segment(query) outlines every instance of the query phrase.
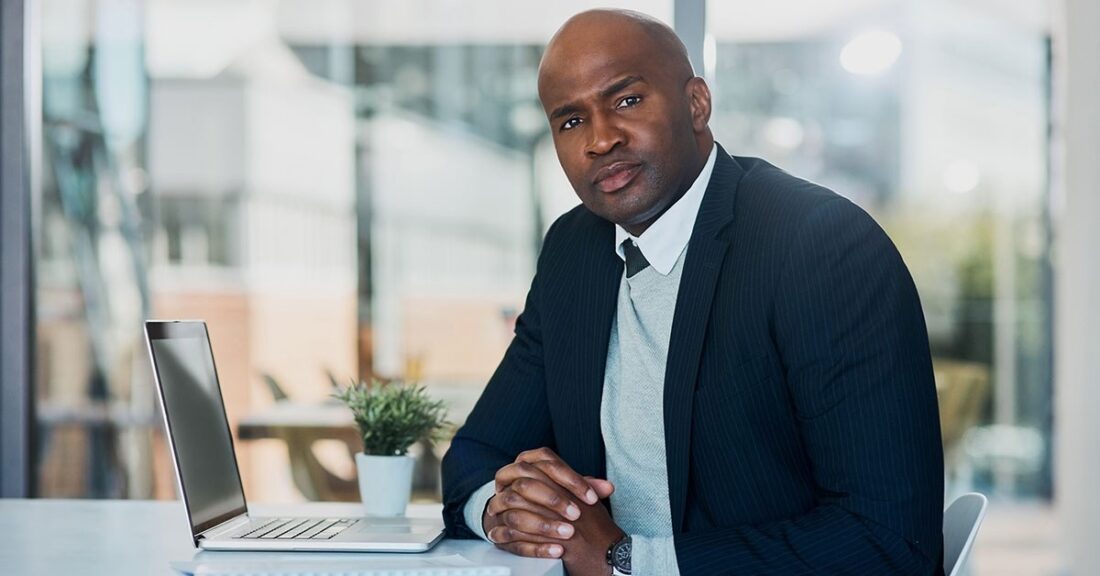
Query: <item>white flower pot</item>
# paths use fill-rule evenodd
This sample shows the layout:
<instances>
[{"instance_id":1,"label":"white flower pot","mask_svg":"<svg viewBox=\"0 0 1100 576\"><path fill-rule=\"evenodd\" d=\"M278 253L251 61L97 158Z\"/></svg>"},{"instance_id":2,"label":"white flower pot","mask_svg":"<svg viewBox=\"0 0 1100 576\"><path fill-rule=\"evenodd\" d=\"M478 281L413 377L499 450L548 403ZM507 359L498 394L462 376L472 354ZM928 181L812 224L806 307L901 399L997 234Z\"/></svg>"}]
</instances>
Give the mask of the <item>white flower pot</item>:
<instances>
[{"instance_id":1,"label":"white flower pot","mask_svg":"<svg viewBox=\"0 0 1100 576\"><path fill-rule=\"evenodd\" d=\"M357 467L359 487L362 501L365 507L367 516L382 517L404 516L411 495L412 477L415 461L412 456L378 456L356 453L355 458Z\"/></svg>"}]
</instances>

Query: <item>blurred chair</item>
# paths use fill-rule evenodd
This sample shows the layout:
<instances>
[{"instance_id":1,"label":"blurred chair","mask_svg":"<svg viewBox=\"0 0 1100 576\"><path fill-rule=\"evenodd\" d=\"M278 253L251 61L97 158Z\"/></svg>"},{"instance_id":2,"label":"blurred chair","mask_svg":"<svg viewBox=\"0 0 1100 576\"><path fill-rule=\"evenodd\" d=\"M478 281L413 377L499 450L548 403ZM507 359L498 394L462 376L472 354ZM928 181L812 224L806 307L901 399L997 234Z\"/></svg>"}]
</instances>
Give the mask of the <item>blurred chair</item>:
<instances>
[{"instance_id":1,"label":"blurred chair","mask_svg":"<svg viewBox=\"0 0 1100 576\"><path fill-rule=\"evenodd\" d=\"M285 401L289 399L289 397L271 374L265 372L261 374L262 379L272 395L277 402Z\"/></svg>"},{"instance_id":2,"label":"blurred chair","mask_svg":"<svg viewBox=\"0 0 1100 576\"><path fill-rule=\"evenodd\" d=\"M935 359L933 363L935 380L939 403L942 435L945 447L954 448L958 446L968 430L977 424L989 395L989 368L983 364L940 359Z\"/></svg>"},{"instance_id":3,"label":"blurred chair","mask_svg":"<svg viewBox=\"0 0 1100 576\"><path fill-rule=\"evenodd\" d=\"M309 433L304 433L291 429L279 430L279 437L286 443L293 481L303 496L312 501L341 501L352 502L359 501L360 497L357 479L353 476L350 480L341 477L333 473L320 462L313 450L313 443L320 439ZM354 460L354 453L348 455Z\"/></svg>"},{"instance_id":4,"label":"blurred chair","mask_svg":"<svg viewBox=\"0 0 1100 576\"><path fill-rule=\"evenodd\" d=\"M968 556L986 511L988 501L986 497L978 493L967 493L958 498L944 511L944 525L943 529L944 547L944 573L948 576L959 576Z\"/></svg>"},{"instance_id":5,"label":"blurred chair","mask_svg":"<svg viewBox=\"0 0 1100 576\"><path fill-rule=\"evenodd\" d=\"M285 426L271 426L272 434L286 444L292 476L295 485L306 499L314 501L358 501L360 497L357 478L345 479L331 472L317 457L313 450L314 442L327 438L311 429ZM292 402L274 377L267 373L262 373L262 378L277 403L288 403ZM348 444L349 458L354 462L354 454L357 450L352 444Z\"/></svg>"},{"instance_id":6,"label":"blurred chair","mask_svg":"<svg viewBox=\"0 0 1100 576\"><path fill-rule=\"evenodd\" d=\"M939 408L946 469L949 478L961 479L965 485L969 483L970 471L963 455L963 441L968 431L977 425L988 400L990 392L989 368L984 364L941 359L934 359L933 363Z\"/></svg>"}]
</instances>

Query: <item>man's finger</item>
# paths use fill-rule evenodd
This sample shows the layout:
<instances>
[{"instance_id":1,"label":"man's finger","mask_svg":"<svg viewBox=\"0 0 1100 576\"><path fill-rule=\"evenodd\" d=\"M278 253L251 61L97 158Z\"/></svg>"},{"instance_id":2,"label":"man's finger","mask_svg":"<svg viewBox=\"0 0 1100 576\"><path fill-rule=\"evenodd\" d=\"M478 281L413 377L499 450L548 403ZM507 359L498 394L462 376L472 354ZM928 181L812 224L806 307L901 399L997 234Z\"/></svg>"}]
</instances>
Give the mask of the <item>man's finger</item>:
<instances>
[{"instance_id":1,"label":"man's finger","mask_svg":"<svg viewBox=\"0 0 1100 576\"><path fill-rule=\"evenodd\" d=\"M517 555L522 556L538 558L560 558L564 552L564 548L558 544L539 544L528 542L512 542L512 543L496 545L497 547Z\"/></svg>"},{"instance_id":2,"label":"man's finger","mask_svg":"<svg viewBox=\"0 0 1100 576\"><path fill-rule=\"evenodd\" d=\"M500 515L503 524L519 532L563 540L567 540L574 535L574 527L566 522L557 521L547 517L523 510L510 509Z\"/></svg>"},{"instance_id":3,"label":"man's finger","mask_svg":"<svg viewBox=\"0 0 1100 576\"><path fill-rule=\"evenodd\" d=\"M561 538L552 538L523 532L503 524L492 527L486 534L486 537L493 543L500 546L512 543L523 542L539 544L547 544L560 543Z\"/></svg>"},{"instance_id":4,"label":"man's finger","mask_svg":"<svg viewBox=\"0 0 1100 576\"><path fill-rule=\"evenodd\" d=\"M524 510L555 520L563 519L561 515L543 506L531 502L507 488L504 492L495 495L490 499L486 508L486 513L490 516L495 516L509 509L515 509Z\"/></svg>"},{"instance_id":5,"label":"man's finger","mask_svg":"<svg viewBox=\"0 0 1100 576\"><path fill-rule=\"evenodd\" d=\"M568 493L536 466L527 462L516 462L500 469L495 476L495 490L497 494L490 500L490 504L497 500L496 505L490 508L490 515L494 515L513 504L518 505L514 496L507 495L508 490L518 483L538 482L545 485L554 492L548 494L546 500L533 500L532 503L556 510L559 515L572 519L578 518L580 508L571 499L572 495ZM577 511L576 516L568 517L570 506Z\"/></svg>"},{"instance_id":6,"label":"man's finger","mask_svg":"<svg viewBox=\"0 0 1100 576\"><path fill-rule=\"evenodd\" d=\"M509 486L516 480L520 478L534 478L551 485L558 483L548 476L540 468L529 462L517 461L505 466L498 470L494 477L495 483L495 491L499 493Z\"/></svg>"},{"instance_id":7,"label":"man's finger","mask_svg":"<svg viewBox=\"0 0 1100 576\"><path fill-rule=\"evenodd\" d=\"M535 466L560 485L589 505L595 504L599 499L597 494L585 479L564 462L561 458L547 448L521 453L516 462L526 462Z\"/></svg>"},{"instance_id":8,"label":"man's finger","mask_svg":"<svg viewBox=\"0 0 1100 576\"><path fill-rule=\"evenodd\" d=\"M589 476L584 476L585 479L596 492L600 499L605 499L609 497L614 493L615 489L614 485L610 481Z\"/></svg>"},{"instance_id":9,"label":"man's finger","mask_svg":"<svg viewBox=\"0 0 1100 576\"><path fill-rule=\"evenodd\" d=\"M528 477L523 477L515 480L501 495L504 503L515 499L507 494L510 490L530 502L547 508L555 512L567 520L575 520L580 517L581 509L573 500L570 494L563 489L559 485Z\"/></svg>"}]
</instances>

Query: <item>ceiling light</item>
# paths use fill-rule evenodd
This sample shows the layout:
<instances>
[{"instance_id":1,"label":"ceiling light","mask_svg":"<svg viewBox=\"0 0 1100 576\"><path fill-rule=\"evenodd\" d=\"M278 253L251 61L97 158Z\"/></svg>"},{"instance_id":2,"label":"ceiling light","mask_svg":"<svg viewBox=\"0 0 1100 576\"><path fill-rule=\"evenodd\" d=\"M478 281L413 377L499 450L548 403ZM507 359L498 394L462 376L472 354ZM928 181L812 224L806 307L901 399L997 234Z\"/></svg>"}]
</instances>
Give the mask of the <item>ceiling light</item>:
<instances>
[{"instance_id":1,"label":"ceiling light","mask_svg":"<svg viewBox=\"0 0 1100 576\"><path fill-rule=\"evenodd\" d=\"M840 63L845 70L855 75L873 75L883 72L893 66L902 52L902 43L896 34L882 30L872 30L860 34L849 41L843 48L840 54Z\"/></svg>"}]
</instances>

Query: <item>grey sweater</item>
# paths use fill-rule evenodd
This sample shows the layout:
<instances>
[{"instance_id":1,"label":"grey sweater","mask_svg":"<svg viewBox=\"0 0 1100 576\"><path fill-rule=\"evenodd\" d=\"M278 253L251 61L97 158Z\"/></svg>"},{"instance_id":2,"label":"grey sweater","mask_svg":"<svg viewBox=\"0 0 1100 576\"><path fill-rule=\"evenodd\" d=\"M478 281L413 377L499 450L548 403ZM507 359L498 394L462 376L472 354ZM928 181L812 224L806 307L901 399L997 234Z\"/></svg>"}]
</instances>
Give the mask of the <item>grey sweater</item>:
<instances>
[{"instance_id":1,"label":"grey sweater","mask_svg":"<svg viewBox=\"0 0 1100 576\"><path fill-rule=\"evenodd\" d=\"M608 478L617 488L610 501L615 522L633 538L633 574L640 576L678 574L673 543L663 416L665 370L675 306L686 248L668 275L662 275L650 266L627 279L625 272L620 284L616 315L610 337L601 410L601 429L606 448Z\"/></svg>"}]
</instances>

